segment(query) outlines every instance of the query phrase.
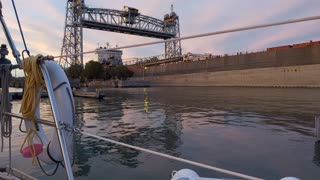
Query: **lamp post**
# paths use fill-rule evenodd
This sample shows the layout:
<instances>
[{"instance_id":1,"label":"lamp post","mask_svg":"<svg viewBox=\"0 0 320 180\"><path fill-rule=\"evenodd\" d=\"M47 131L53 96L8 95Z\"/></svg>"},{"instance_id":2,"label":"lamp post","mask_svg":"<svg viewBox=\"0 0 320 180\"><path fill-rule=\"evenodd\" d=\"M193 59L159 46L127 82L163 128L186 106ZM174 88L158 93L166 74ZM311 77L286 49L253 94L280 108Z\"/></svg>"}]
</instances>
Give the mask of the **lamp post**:
<instances>
[{"instance_id":1,"label":"lamp post","mask_svg":"<svg viewBox=\"0 0 320 180\"><path fill-rule=\"evenodd\" d=\"M147 67L144 67L143 70L143 80L145 80L145 70L147 70Z\"/></svg>"}]
</instances>

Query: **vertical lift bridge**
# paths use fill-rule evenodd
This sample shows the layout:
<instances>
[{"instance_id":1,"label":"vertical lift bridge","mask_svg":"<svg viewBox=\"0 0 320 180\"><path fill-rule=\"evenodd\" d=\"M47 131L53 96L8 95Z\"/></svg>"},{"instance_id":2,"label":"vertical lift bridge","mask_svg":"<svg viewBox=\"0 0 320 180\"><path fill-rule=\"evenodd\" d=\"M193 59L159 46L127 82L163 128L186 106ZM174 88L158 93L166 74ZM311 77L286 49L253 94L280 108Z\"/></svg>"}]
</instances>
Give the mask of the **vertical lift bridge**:
<instances>
[{"instance_id":1,"label":"vertical lift bridge","mask_svg":"<svg viewBox=\"0 0 320 180\"><path fill-rule=\"evenodd\" d=\"M83 52L83 28L93 29L142 36L163 39L167 39L180 37L179 22L179 18L175 12L173 12L173 8L171 6L171 13L164 16L164 20L160 20L149 16L141 15L137 9L125 6L124 6L123 10L119 10L96 8L90 8L86 6L84 0L67 0L67 4L65 24L63 43L61 51L61 58L59 62L63 67L67 67L73 64L79 64L83 65L83 55L80 54ZM174 40L165 43L165 58L171 58L181 56L181 44L180 40Z\"/></svg>"}]
</instances>

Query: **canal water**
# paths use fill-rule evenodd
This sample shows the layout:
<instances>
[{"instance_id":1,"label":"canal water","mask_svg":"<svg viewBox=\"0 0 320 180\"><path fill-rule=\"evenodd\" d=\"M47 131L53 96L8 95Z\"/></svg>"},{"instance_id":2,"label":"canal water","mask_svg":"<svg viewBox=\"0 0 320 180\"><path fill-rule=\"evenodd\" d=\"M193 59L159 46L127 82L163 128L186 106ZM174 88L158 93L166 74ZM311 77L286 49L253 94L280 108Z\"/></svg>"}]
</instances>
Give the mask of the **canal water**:
<instances>
[{"instance_id":1,"label":"canal water","mask_svg":"<svg viewBox=\"0 0 320 180\"><path fill-rule=\"evenodd\" d=\"M102 100L78 98L75 99L77 114L77 126L87 132L142 147L195 161L230 170L266 179L279 179L286 176L294 176L301 179L316 180L320 179L320 138L314 137L314 118L320 111L320 89L235 88L193 87L172 87L170 88L148 88L110 89L106 90L106 99ZM75 137L74 160L73 170L76 179L149 180L168 180L172 171L187 168L195 170L200 176L211 177L230 178L231 176L204 169L130 149L121 147L85 136L79 135ZM47 177L42 174L38 166L32 166L31 160L22 159L18 152L24 135L18 132L19 121L15 121L14 125L13 158L13 166L18 168L41 179L66 179L65 171L60 167L56 175L52 177ZM44 99L41 106L42 118L48 118L52 115L48 100ZM0 153L0 165L7 163L6 152ZM13 101L13 109L15 113L19 111L20 101ZM44 166L49 171L53 166ZM47 131L52 132L52 128L46 128Z\"/></svg>"}]
</instances>

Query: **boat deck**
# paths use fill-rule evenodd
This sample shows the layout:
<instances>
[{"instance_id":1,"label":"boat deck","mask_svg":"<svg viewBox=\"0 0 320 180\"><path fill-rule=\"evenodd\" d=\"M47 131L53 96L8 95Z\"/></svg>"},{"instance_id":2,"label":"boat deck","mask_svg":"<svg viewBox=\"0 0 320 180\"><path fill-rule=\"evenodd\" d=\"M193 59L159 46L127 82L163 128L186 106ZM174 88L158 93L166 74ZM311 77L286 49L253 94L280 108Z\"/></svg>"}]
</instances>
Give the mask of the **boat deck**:
<instances>
[{"instance_id":1,"label":"boat deck","mask_svg":"<svg viewBox=\"0 0 320 180\"><path fill-rule=\"evenodd\" d=\"M37 179L33 177L18 170L14 168L9 169L8 167L6 168L0 168L0 179L3 180L35 180Z\"/></svg>"}]
</instances>

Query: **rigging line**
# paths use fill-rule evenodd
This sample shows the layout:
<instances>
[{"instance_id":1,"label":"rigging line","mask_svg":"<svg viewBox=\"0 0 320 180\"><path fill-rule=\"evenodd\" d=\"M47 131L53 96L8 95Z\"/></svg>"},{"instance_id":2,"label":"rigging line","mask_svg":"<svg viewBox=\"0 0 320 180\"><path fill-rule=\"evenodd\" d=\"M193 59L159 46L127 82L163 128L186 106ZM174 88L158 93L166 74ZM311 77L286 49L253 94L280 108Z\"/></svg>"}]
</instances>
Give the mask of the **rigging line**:
<instances>
[{"instance_id":1,"label":"rigging line","mask_svg":"<svg viewBox=\"0 0 320 180\"><path fill-rule=\"evenodd\" d=\"M30 56L30 53L27 47L24 36L20 22L16 8L14 1L15 0L12 0L12 3L16 17L17 22L19 27L20 32L23 42L25 48L25 52L29 55L27 56Z\"/></svg>"},{"instance_id":2,"label":"rigging line","mask_svg":"<svg viewBox=\"0 0 320 180\"><path fill-rule=\"evenodd\" d=\"M9 88L8 90L9 85L10 69L11 65L3 65L0 67L1 69L1 83L2 91L1 110L1 118L0 122L1 128L1 152L3 152L3 138L5 137L7 138L11 136L12 132L12 124L11 117L5 116L5 112L11 112L11 107L9 97Z\"/></svg>"},{"instance_id":3,"label":"rigging line","mask_svg":"<svg viewBox=\"0 0 320 180\"><path fill-rule=\"evenodd\" d=\"M53 173L48 173L43 167L43 166L40 161L38 157L36 157L36 159L40 168L45 175L47 176L51 176L55 175L57 171L60 164L58 162L56 165L53 171L51 172Z\"/></svg>"},{"instance_id":4,"label":"rigging line","mask_svg":"<svg viewBox=\"0 0 320 180\"><path fill-rule=\"evenodd\" d=\"M263 180L261 179L256 177L250 176L243 174L227 170L219 168L204 164L189 160L184 159L166 154L158 152L143 148L127 144L113 140L95 135L81 131L78 131L78 130L74 132L78 132L82 134L105 141L122 146L130 148L144 152L159 156L174 160L182 162L196 166L212 170L223 173L238 177L250 180Z\"/></svg>"},{"instance_id":5,"label":"rigging line","mask_svg":"<svg viewBox=\"0 0 320 180\"><path fill-rule=\"evenodd\" d=\"M107 50L112 50L125 49L150 45L158 44L173 41L180 40L184 40L197 38L222 34L230 33L235 32L250 30L275 26L290 24L308 21L319 20L320 16L310 16L312 17L307 17L290 20L273 23L262 24L243 27L233 29L229 29L218 31L200 34L182 37L178 38L174 38L163 40L156 41L145 43L130 45L112 48L108 48ZM54 58L58 58L74 56L80 55L87 54L95 53L100 51L104 51L106 49L101 49L103 50L96 50L88 51L80 53L72 54L68 55L54 56Z\"/></svg>"}]
</instances>

